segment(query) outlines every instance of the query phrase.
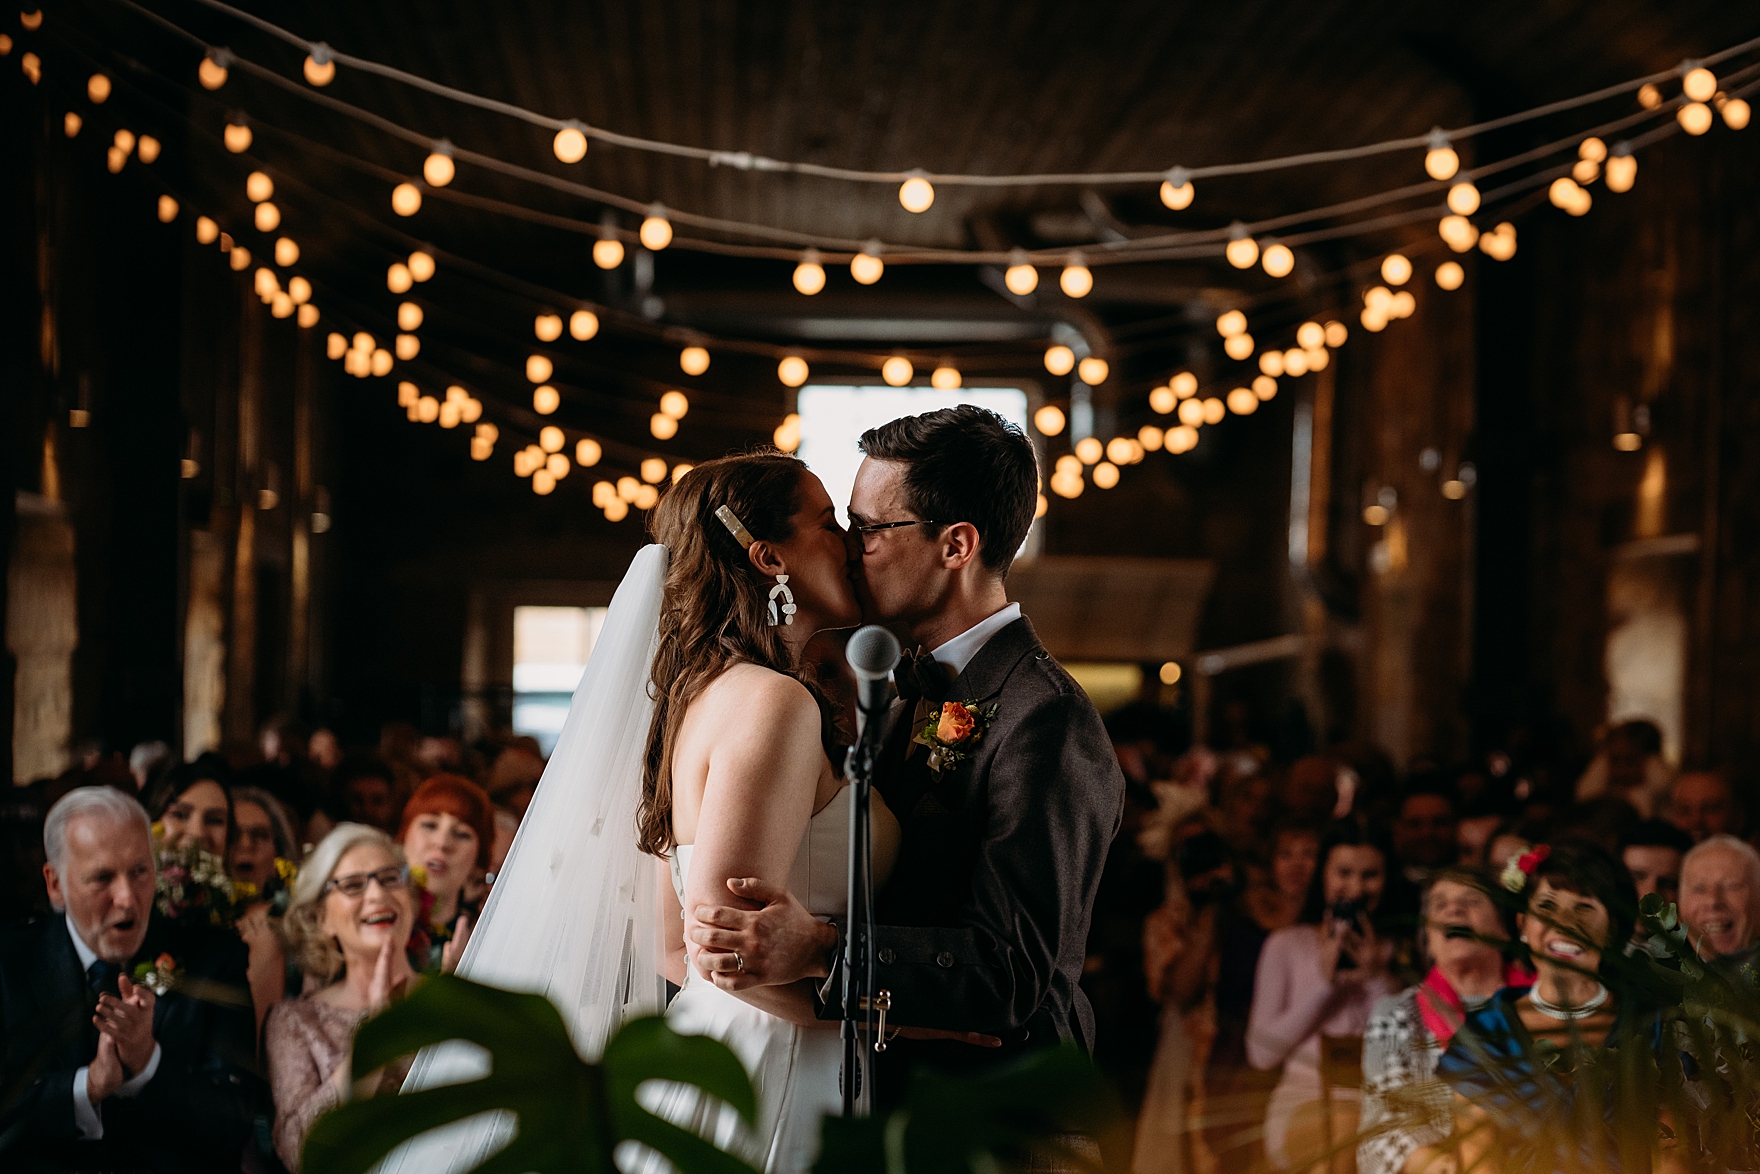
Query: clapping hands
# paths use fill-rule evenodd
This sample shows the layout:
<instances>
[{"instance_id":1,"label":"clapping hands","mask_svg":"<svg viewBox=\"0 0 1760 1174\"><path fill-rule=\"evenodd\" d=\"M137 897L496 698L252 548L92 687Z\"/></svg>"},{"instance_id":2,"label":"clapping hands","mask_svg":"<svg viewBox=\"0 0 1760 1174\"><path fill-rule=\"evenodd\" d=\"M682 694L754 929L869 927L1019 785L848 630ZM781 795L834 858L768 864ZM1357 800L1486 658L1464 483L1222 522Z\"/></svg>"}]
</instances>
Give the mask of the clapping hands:
<instances>
[{"instance_id":1,"label":"clapping hands","mask_svg":"<svg viewBox=\"0 0 1760 1174\"><path fill-rule=\"evenodd\" d=\"M143 1071L151 1060L156 1045L152 1033L156 997L150 989L134 984L125 974L118 978L119 995L104 994L100 996L93 1020L100 1033L98 1050L87 1071L87 1097L94 1105L112 1095L127 1080Z\"/></svg>"}]
</instances>

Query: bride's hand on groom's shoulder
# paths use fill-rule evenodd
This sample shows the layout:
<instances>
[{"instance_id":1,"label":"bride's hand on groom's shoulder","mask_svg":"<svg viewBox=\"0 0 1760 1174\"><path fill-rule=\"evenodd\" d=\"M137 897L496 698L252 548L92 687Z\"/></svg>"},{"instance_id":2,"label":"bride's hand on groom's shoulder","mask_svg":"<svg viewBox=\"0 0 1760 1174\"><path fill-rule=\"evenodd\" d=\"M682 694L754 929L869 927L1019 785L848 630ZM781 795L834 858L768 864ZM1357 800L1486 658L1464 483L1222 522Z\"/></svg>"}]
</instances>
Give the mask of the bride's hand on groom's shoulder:
<instances>
[{"instance_id":1,"label":"bride's hand on groom's shoulder","mask_svg":"<svg viewBox=\"0 0 1760 1174\"><path fill-rule=\"evenodd\" d=\"M769 884L758 878L731 878L726 885L735 898L758 905L757 909L700 905L692 912L696 923L687 935L698 949L694 965L721 989L736 991L763 986L786 985L802 979L825 977L838 940L835 928L817 919L785 888Z\"/></svg>"}]
</instances>

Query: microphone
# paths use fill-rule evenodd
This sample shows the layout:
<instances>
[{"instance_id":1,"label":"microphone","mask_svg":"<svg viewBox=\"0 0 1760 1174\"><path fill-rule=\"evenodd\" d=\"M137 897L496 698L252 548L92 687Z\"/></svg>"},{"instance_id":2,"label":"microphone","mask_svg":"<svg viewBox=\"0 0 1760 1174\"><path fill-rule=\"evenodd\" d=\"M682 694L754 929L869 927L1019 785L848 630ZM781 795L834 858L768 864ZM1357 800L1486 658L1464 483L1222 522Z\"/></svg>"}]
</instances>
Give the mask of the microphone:
<instances>
[{"instance_id":1,"label":"microphone","mask_svg":"<svg viewBox=\"0 0 1760 1174\"><path fill-rule=\"evenodd\" d=\"M885 713L890 701L887 685L889 675L900 660L900 645L895 636L885 628L877 625L868 625L856 630L846 645L846 658L858 682L858 742L866 731L870 719L876 719Z\"/></svg>"}]
</instances>

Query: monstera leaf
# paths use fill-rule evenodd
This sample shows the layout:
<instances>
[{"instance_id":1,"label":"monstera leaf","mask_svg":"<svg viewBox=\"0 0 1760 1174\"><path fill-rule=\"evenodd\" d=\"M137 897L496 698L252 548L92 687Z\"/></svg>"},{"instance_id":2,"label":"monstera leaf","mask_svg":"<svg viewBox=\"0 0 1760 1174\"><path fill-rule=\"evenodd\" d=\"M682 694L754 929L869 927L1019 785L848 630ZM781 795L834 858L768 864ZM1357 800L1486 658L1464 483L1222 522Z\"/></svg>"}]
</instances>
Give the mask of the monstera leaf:
<instances>
[{"instance_id":1,"label":"monstera leaf","mask_svg":"<svg viewBox=\"0 0 1760 1174\"><path fill-rule=\"evenodd\" d=\"M303 1169L328 1174L362 1174L402 1143L426 1131L481 1113L502 1109L517 1114L517 1131L511 1143L475 1168L477 1174L614 1174L613 1152L624 1139L646 1143L691 1174L753 1174L750 1166L701 1138L653 1115L636 1103L635 1091L643 1081L660 1080L692 1085L730 1105L750 1124L756 1115L755 1098L748 1078L734 1053L715 1040L677 1035L658 1017L630 1022L609 1042L599 1065L581 1059L556 1008L542 996L501 991L452 976L435 976L357 1031L352 1068L357 1079L421 1048L453 1040L468 1040L491 1053L491 1072L478 1080L345 1104L318 1120L307 1139L302 1158Z\"/></svg>"},{"instance_id":2,"label":"monstera leaf","mask_svg":"<svg viewBox=\"0 0 1760 1174\"><path fill-rule=\"evenodd\" d=\"M888 1116L849 1120L828 1116L822 1123L821 1155L813 1168L816 1174L970 1174L975 1170L1007 1170L1025 1167L1031 1159L1055 1156L1071 1169L1124 1171L1129 1168L1130 1140L1111 1089L1086 1055L1073 1046L1040 1052L1014 1065L981 1076L952 1078L920 1070L911 1081L904 1106ZM1062 1145L1073 1132L1099 1142L1100 1155Z\"/></svg>"}]
</instances>

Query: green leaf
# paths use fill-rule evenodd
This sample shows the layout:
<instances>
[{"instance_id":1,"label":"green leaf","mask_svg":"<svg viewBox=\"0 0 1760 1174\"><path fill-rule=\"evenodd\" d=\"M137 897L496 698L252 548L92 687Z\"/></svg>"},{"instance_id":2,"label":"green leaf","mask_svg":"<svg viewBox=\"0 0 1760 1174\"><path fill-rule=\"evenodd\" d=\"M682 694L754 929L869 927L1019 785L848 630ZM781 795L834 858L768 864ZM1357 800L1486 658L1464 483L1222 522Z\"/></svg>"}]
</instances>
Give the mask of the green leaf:
<instances>
[{"instance_id":1,"label":"green leaf","mask_svg":"<svg viewBox=\"0 0 1760 1174\"><path fill-rule=\"evenodd\" d=\"M694 1174L750 1174L751 1166L695 1134L652 1114L636 1101L636 1091L644 1081L659 1080L690 1084L733 1107L749 1127L756 1123L757 1105L750 1081L738 1058L724 1045L707 1037L679 1035L661 1017L649 1017L627 1023L607 1045L602 1061L617 1136L639 1141L662 1153L681 1170Z\"/></svg>"}]
</instances>

